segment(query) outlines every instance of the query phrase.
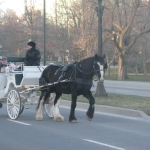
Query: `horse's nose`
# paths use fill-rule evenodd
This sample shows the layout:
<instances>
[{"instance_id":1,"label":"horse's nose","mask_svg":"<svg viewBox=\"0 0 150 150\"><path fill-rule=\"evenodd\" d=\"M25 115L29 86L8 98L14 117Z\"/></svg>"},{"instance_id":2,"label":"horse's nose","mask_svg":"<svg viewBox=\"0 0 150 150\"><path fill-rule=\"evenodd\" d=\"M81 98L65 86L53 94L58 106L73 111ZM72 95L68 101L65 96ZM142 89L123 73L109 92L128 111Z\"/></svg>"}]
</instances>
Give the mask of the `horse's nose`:
<instances>
[{"instance_id":1,"label":"horse's nose","mask_svg":"<svg viewBox=\"0 0 150 150\"><path fill-rule=\"evenodd\" d=\"M100 77L100 82L104 81L104 77Z\"/></svg>"}]
</instances>

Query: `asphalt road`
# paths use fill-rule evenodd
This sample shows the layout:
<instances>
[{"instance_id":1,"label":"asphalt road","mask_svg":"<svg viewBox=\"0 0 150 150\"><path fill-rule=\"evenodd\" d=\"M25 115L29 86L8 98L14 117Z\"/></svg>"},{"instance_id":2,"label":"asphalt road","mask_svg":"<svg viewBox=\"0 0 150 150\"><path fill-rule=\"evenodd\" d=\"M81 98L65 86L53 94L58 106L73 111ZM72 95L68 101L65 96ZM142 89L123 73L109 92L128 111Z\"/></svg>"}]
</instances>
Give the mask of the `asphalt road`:
<instances>
[{"instance_id":1,"label":"asphalt road","mask_svg":"<svg viewBox=\"0 0 150 150\"><path fill-rule=\"evenodd\" d=\"M78 120L78 123L69 123L68 119L70 108L62 107L60 109L61 114L64 116L65 120L64 122L56 122L52 119L50 119L44 114L44 121L35 121L35 105L29 105L29 109L25 109L23 113L19 117L17 121L13 121L9 119L7 114L5 105L0 111L0 128L1 126L0 135L0 149L3 150L150 150L150 121L142 119L137 118L119 117L105 114L95 113L94 119L92 121L88 121L85 116L85 110L76 110L76 116Z\"/></svg>"},{"instance_id":2,"label":"asphalt road","mask_svg":"<svg viewBox=\"0 0 150 150\"><path fill-rule=\"evenodd\" d=\"M117 81L105 80L103 84L106 91L106 92L111 93L115 93L129 95L134 95L141 96L150 97L150 83L148 82L142 82L126 81ZM93 91L97 90L96 89L97 82L94 82L94 88L93 86L91 90Z\"/></svg>"}]
</instances>

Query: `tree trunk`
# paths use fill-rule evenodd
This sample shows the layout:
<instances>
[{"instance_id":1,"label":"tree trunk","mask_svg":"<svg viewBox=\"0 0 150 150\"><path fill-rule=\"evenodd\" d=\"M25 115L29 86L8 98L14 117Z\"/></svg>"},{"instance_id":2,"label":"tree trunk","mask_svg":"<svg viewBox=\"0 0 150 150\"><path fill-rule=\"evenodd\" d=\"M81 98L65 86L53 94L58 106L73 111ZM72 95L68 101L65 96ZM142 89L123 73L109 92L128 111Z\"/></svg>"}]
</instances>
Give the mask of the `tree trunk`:
<instances>
[{"instance_id":1,"label":"tree trunk","mask_svg":"<svg viewBox=\"0 0 150 150\"><path fill-rule=\"evenodd\" d=\"M135 71L137 77L139 72L138 71L138 65L136 61L136 65L135 67L136 71L135 69L136 73Z\"/></svg>"},{"instance_id":2,"label":"tree trunk","mask_svg":"<svg viewBox=\"0 0 150 150\"><path fill-rule=\"evenodd\" d=\"M146 57L146 48L144 48L143 51L142 55L143 54L142 56L143 66L144 75L147 75L147 64L146 60L147 62Z\"/></svg>"},{"instance_id":3,"label":"tree trunk","mask_svg":"<svg viewBox=\"0 0 150 150\"><path fill-rule=\"evenodd\" d=\"M126 66L125 62L125 58L123 54L122 53L119 57L118 62L118 80L122 81L125 80L125 71L126 67L125 64Z\"/></svg>"},{"instance_id":4,"label":"tree trunk","mask_svg":"<svg viewBox=\"0 0 150 150\"><path fill-rule=\"evenodd\" d=\"M144 60L143 65L144 75L147 75L147 64Z\"/></svg>"},{"instance_id":5,"label":"tree trunk","mask_svg":"<svg viewBox=\"0 0 150 150\"><path fill-rule=\"evenodd\" d=\"M128 68L128 63L126 61L125 63L125 79L128 79L128 69L127 66Z\"/></svg>"}]
</instances>

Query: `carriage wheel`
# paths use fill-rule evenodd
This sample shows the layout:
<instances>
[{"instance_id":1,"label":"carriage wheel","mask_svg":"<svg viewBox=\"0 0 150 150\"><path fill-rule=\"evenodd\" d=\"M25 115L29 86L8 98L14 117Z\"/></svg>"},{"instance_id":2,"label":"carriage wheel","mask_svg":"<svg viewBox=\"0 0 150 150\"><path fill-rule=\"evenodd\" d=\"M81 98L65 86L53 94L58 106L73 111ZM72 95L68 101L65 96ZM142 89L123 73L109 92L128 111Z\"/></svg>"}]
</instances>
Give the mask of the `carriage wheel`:
<instances>
[{"instance_id":1,"label":"carriage wheel","mask_svg":"<svg viewBox=\"0 0 150 150\"><path fill-rule=\"evenodd\" d=\"M22 113L24 109L24 105L21 105L20 113L18 114L21 114Z\"/></svg>"},{"instance_id":2,"label":"carriage wheel","mask_svg":"<svg viewBox=\"0 0 150 150\"><path fill-rule=\"evenodd\" d=\"M52 92L50 99L49 97L49 101L48 99L44 104L44 109L46 114L49 118L53 118L53 113L54 107L53 103L54 105L54 96Z\"/></svg>"},{"instance_id":3,"label":"carriage wheel","mask_svg":"<svg viewBox=\"0 0 150 150\"><path fill-rule=\"evenodd\" d=\"M12 89L14 90L10 90L7 97L7 112L10 118L14 120L17 119L22 109L20 108L22 108L21 105L21 99L19 93L15 90L17 89Z\"/></svg>"}]
</instances>

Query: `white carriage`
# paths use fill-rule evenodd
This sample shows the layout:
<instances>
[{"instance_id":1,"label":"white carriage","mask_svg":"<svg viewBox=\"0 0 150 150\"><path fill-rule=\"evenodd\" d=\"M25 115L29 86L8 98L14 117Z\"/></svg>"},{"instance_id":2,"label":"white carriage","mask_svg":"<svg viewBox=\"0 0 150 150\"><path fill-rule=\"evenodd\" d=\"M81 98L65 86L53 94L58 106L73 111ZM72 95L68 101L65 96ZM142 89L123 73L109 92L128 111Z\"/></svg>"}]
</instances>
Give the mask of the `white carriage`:
<instances>
[{"instance_id":1,"label":"white carriage","mask_svg":"<svg viewBox=\"0 0 150 150\"><path fill-rule=\"evenodd\" d=\"M39 89L39 79L42 73L42 71L47 67L45 66L22 66L24 67L19 70L13 70L11 71L9 70L2 73L0 73L0 102L5 103L6 103L7 107L7 111L8 115L11 119L17 119L19 115L23 112L25 103L32 104L36 99L38 102L37 93ZM51 113L52 110L50 109L52 104L48 102L44 105L44 107L45 111L48 116L52 118ZM10 57L9 59L8 57L8 62L22 62L23 58L14 58Z\"/></svg>"}]
</instances>

